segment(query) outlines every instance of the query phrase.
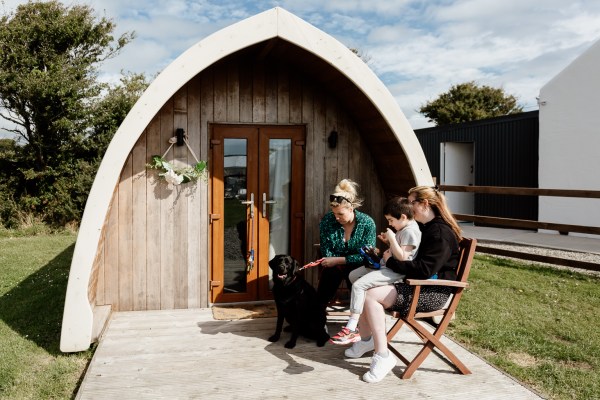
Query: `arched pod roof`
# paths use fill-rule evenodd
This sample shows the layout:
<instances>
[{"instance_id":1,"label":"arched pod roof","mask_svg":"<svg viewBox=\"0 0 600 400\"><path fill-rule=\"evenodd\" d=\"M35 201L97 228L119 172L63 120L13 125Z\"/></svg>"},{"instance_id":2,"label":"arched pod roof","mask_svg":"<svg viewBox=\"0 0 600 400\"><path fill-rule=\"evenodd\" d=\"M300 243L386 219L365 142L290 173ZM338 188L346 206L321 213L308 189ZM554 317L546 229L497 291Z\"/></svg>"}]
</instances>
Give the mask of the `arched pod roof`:
<instances>
[{"instance_id":1,"label":"arched pod roof","mask_svg":"<svg viewBox=\"0 0 600 400\"><path fill-rule=\"evenodd\" d=\"M399 107L389 91L363 61L337 40L283 9L277 7L223 29L198 42L170 64L151 84L129 113L117 131L105 154L89 195L74 252L67 290L61 337L61 350L67 352L86 350L91 342L93 318L91 306L88 299L88 285L104 222L108 213L113 192L128 156L139 138L154 117L173 94L203 70L222 59L249 47L264 43L266 52L280 41L311 56L309 60L319 62L343 78L343 89L359 98L349 100L349 107L362 108L370 114L362 125L369 124L369 131L383 130L400 147L412 173L411 179L418 184L431 185L432 179L423 152L415 135ZM332 88L338 90L340 81L332 83ZM389 165L380 165L378 170L385 170ZM389 145L389 138L387 143L380 143L382 149ZM375 157L381 162L385 163L385 157ZM378 121L373 121L373 114Z\"/></svg>"}]
</instances>

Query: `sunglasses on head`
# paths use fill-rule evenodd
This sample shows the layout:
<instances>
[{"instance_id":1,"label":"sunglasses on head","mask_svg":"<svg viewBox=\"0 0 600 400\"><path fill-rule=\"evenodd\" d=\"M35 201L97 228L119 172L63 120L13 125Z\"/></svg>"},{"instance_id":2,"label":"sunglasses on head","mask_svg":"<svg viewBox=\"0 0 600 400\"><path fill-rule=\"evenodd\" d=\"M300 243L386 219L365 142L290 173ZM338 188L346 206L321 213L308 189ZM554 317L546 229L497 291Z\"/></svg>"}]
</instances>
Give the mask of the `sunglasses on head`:
<instances>
[{"instance_id":1,"label":"sunglasses on head","mask_svg":"<svg viewBox=\"0 0 600 400\"><path fill-rule=\"evenodd\" d=\"M342 196L336 195L331 195L329 196L330 202L334 202L341 203L345 200L346 202L351 203L348 199Z\"/></svg>"}]
</instances>

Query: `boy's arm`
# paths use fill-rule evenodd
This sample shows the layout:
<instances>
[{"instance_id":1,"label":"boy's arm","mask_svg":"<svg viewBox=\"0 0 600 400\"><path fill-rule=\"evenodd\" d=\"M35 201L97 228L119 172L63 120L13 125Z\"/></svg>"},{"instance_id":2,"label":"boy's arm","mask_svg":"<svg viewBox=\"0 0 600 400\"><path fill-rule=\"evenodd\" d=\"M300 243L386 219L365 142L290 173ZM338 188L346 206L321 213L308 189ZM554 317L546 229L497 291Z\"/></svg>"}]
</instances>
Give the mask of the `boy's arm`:
<instances>
[{"instance_id":1,"label":"boy's arm","mask_svg":"<svg viewBox=\"0 0 600 400\"><path fill-rule=\"evenodd\" d=\"M400 261L404 261L408 260L411 253L414 250L415 246L409 245L399 245L395 240L393 243L392 241L392 246L390 247L392 254L392 255L395 259Z\"/></svg>"},{"instance_id":2,"label":"boy's arm","mask_svg":"<svg viewBox=\"0 0 600 400\"><path fill-rule=\"evenodd\" d=\"M390 250L394 258L399 261L404 261L409 259L411 253L416 246L410 245L400 245L396 239L394 234L392 230L388 228L386 232L387 238L389 242L390 246Z\"/></svg>"}]
</instances>

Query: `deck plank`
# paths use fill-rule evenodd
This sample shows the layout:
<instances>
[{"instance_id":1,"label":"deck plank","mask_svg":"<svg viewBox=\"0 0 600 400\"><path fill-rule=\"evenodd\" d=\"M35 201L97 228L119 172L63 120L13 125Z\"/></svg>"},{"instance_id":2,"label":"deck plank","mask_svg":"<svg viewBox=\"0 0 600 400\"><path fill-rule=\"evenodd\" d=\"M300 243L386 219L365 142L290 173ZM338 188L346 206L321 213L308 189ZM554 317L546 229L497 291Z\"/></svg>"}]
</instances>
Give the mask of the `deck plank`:
<instances>
[{"instance_id":1,"label":"deck plank","mask_svg":"<svg viewBox=\"0 0 600 400\"><path fill-rule=\"evenodd\" d=\"M344 347L328 345L319 349L314 342L300 338L295 349L287 350L283 346L289 334L284 333L279 343L271 343L266 339L274 332L275 318L232 321L213 321L211 309L115 312L94 354L76 399L284 399L329 398L335 395L356 399L391 398L410 396L433 399L495 399L499 396L513 400L543 398L449 340L444 341L472 371L471 375L460 375L442 360L435 356L430 356L410 380L398 379L405 366L400 362L384 380L376 384L362 382L361 376L369 368L370 358L346 359L343 355ZM416 338L410 331L402 329L394 339L408 353L417 351ZM340 327L340 322L330 321L327 328L333 332ZM432 391L434 381L436 387L445 389L442 393Z\"/></svg>"}]
</instances>

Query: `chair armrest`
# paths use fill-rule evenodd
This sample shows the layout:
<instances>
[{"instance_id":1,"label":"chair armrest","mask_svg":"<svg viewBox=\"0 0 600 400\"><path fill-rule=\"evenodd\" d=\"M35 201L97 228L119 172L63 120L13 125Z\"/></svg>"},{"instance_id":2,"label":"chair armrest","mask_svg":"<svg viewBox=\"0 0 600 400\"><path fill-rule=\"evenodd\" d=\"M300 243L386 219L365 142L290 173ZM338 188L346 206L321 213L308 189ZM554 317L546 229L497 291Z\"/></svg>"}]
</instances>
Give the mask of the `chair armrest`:
<instances>
[{"instance_id":1,"label":"chair armrest","mask_svg":"<svg viewBox=\"0 0 600 400\"><path fill-rule=\"evenodd\" d=\"M464 288L469 286L467 282L439 279L425 279L427 280L419 279L405 279L405 283L412 286L439 286L460 287Z\"/></svg>"}]
</instances>

